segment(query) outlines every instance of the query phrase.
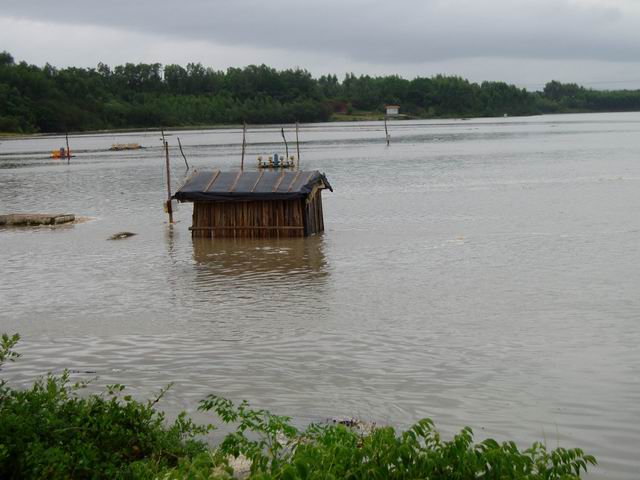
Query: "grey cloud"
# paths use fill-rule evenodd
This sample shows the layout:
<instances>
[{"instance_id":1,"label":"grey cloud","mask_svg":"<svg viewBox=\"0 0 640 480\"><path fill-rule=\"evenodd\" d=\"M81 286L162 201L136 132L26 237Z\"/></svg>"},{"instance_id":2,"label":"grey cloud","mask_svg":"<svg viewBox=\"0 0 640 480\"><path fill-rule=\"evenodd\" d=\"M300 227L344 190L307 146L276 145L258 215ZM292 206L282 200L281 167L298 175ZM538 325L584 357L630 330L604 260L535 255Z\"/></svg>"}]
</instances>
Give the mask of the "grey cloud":
<instances>
[{"instance_id":1,"label":"grey cloud","mask_svg":"<svg viewBox=\"0 0 640 480\"><path fill-rule=\"evenodd\" d=\"M211 41L219 44L264 47L339 55L361 62L393 64L430 62L458 58L483 57L623 61L637 61L640 44L640 16L635 12L604 6L580 6L568 0L448 0L400 0L393 2L366 0L311 2L287 0L260 1L256 0L214 1L196 0L180 3L157 0L122 1L70 0L49 1L3 0L2 16L51 22L96 25L176 38Z\"/></svg>"}]
</instances>

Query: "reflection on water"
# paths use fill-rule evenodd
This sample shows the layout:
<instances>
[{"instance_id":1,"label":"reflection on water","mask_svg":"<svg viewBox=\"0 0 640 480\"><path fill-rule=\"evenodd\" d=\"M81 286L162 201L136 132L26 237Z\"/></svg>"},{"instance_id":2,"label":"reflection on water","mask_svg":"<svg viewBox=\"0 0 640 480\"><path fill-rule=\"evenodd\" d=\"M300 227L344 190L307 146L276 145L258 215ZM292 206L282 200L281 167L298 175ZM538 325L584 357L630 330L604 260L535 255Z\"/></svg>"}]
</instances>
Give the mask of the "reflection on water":
<instances>
[{"instance_id":1,"label":"reflection on water","mask_svg":"<svg viewBox=\"0 0 640 480\"><path fill-rule=\"evenodd\" d=\"M512 438L523 443L544 439L550 445L579 446L597 456L600 465L589 478L635 479L640 468L637 452L640 444L640 215L640 113L519 118L390 122L392 145L387 149L381 122L302 126L302 168L325 171L336 191L323 198L326 230L321 237L261 241L191 238L191 204L182 204L171 227L161 209L166 195L163 159L156 132L77 136L71 146L79 154L69 165L47 158L62 137L4 140L0 146L0 211L65 211L96 220L62 228L0 229L0 330L23 334L22 358L2 371L12 382L25 383L49 370L74 369L76 377L100 376L92 388L122 382L135 394L145 398L172 380L177 384L162 406L171 414L194 407L205 394L217 393L292 415L299 424L333 415L355 415L403 426L428 415L449 434L468 424L482 437ZM240 130L180 131L184 152L195 169L238 169ZM282 148L278 127L251 130L247 158ZM175 184L185 176L184 165L170 135ZM112 143L139 143L148 148L133 152L107 152ZM132 231L138 235L118 242L106 240L117 231Z\"/></svg>"},{"instance_id":2,"label":"reflection on water","mask_svg":"<svg viewBox=\"0 0 640 480\"><path fill-rule=\"evenodd\" d=\"M225 239L193 238L194 276L192 286L195 295L201 300L200 307L207 309L215 305L215 321L224 321L235 318L240 314L245 318L240 322L236 322L223 334L228 338L244 338L255 335L273 334L284 331L289 335L296 331L303 332L306 328L306 318L327 300L327 284L329 273L324 253L324 241L322 235L304 238L282 239ZM251 318L260 323L249 329L246 322Z\"/></svg>"},{"instance_id":3,"label":"reflection on water","mask_svg":"<svg viewBox=\"0 0 640 480\"><path fill-rule=\"evenodd\" d=\"M215 282L233 277L243 281L255 282L256 289L262 284L273 286L280 284L292 287L297 283L314 283L326 277L327 273L324 252L323 236L319 235L303 239L264 239L260 240L242 239L229 239L193 238L193 257L199 267L198 272L204 282Z\"/></svg>"}]
</instances>

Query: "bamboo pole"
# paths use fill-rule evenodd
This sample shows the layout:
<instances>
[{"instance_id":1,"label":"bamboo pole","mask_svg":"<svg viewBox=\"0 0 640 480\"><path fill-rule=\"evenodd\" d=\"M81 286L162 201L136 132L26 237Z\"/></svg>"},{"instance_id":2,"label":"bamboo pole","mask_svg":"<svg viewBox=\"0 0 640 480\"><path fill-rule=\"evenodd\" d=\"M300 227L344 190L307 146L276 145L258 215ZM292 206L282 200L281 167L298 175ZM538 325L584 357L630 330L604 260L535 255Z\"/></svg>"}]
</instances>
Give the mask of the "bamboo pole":
<instances>
[{"instance_id":1,"label":"bamboo pole","mask_svg":"<svg viewBox=\"0 0 640 480\"><path fill-rule=\"evenodd\" d=\"M67 158L68 164L70 163L70 159L71 157L69 145L68 132L66 132L65 136L66 140L67 154Z\"/></svg>"},{"instance_id":2,"label":"bamboo pole","mask_svg":"<svg viewBox=\"0 0 640 480\"><path fill-rule=\"evenodd\" d=\"M164 141L165 155L166 174L167 192L168 197L167 198L167 210L169 217L169 223L173 225L173 216L171 200L171 189L170 172L169 153L168 146L168 142Z\"/></svg>"},{"instance_id":3,"label":"bamboo pole","mask_svg":"<svg viewBox=\"0 0 640 480\"><path fill-rule=\"evenodd\" d=\"M299 137L299 124L297 120L296 122L296 138L297 158L297 168L301 167L300 166L300 156Z\"/></svg>"},{"instance_id":4,"label":"bamboo pole","mask_svg":"<svg viewBox=\"0 0 640 480\"><path fill-rule=\"evenodd\" d=\"M246 148L246 131L247 127L246 122L243 122L243 134L242 143L241 164L241 170L243 170L244 164L244 160Z\"/></svg>"},{"instance_id":5,"label":"bamboo pole","mask_svg":"<svg viewBox=\"0 0 640 480\"><path fill-rule=\"evenodd\" d=\"M180 139L178 136L177 139L179 146L180 151L183 158L184 159L187 170L190 168L188 164L187 159L183 151Z\"/></svg>"},{"instance_id":6,"label":"bamboo pole","mask_svg":"<svg viewBox=\"0 0 640 480\"><path fill-rule=\"evenodd\" d=\"M384 121L385 133L387 146L391 145L390 144L390 136L388 132L387 123L387 118L385 114Z\"/></svg>"}]
</instances>

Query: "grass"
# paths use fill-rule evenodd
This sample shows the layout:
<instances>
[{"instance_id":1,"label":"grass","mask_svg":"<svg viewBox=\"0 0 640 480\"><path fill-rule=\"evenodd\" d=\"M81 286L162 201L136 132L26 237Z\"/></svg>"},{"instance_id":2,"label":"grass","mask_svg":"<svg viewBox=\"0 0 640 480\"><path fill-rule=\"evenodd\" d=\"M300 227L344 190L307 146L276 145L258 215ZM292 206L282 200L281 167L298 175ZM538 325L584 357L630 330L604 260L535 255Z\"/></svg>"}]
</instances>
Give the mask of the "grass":
<instances>
[{"instance_id":1,"label":"grass","mask_svg":"<svg viewBox=\"0 0 640 480\"><path fill-rule=\"evenodd\" d=\"M236 428L213 449L202 439L215 425L196 425L183 413L172 423L167 422L163 413L155 407L167 389L145 403L130 398L123 385L111 385L101 394L79 395L85 384L71 383L68 372L57 376L49 374L26 389L12 389L4 380L0 380L0 479L69 479L228 479L234 476L233 459L246 459L250 466L247 476L256 479L402 479L416 478L472 480L577 480L597 460L579 449L558 448L549 452L541 442L521 451L514 442L499 443L490 439L475 444L472 430L466 427L451 440L443 440L431 419L423 419L405 431L397 431L391 427L378 427L365 434L343 425L312 425L303 430L292 427L289 417L275 415L265 410L254 409L245 401L238 404L217 395L210 395L199 403L199 411L213 413L218 422L231 424ZM0 365L17 360L19 355L13 350L20 337L3 334L0 340Z\"/></svg>"}]
</instances>

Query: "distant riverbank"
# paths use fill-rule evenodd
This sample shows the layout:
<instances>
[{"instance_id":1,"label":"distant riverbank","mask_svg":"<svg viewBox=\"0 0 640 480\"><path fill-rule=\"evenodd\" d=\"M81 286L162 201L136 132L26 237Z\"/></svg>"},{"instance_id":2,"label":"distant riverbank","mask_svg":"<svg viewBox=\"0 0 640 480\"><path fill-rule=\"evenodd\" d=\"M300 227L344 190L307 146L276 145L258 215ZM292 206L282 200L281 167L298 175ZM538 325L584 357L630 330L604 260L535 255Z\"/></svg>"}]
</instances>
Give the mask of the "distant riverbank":
<instances>
[{"instance_id":1,"label":"distant riverbank","mask_svg":"<svg viewBox=\"0 0 640 480\"><path fill-rule=\"evenodd\" d=\"M640 110L640 90L600 91L554 81L548 82L542 91L533 92L499 81L477 83L455 76L438 75L407 80L395 75L377 77L349 74L340 80L333 73L315 78L307 71L299 68L279 71L265 65L235 68L219 71L199 65L128 64L112 67L100 63L96 68L58 68L48 65L41 67L16 61L8 52L1 52L0 60L0 132L28 133L122 131L166 127L207 128L211 125L237 125L245 123L256 125L380 119L388 104L399 105L400 113L412 118L450 118L516 116L550 113L632 111Z\"/></svg>"}]
</instances>

